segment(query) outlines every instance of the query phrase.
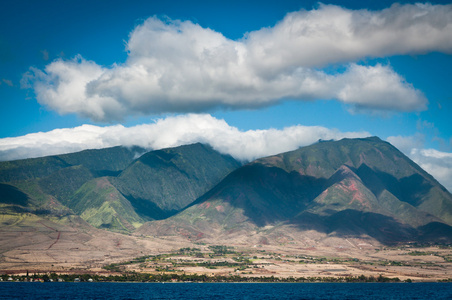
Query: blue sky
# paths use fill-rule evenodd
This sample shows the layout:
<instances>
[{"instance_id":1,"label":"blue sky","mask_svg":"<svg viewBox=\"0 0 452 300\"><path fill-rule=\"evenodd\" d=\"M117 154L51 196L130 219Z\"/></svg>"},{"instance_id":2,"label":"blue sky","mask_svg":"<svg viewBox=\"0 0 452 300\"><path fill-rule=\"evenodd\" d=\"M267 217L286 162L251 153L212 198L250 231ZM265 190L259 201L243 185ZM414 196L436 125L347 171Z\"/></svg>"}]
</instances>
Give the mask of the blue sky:
<instances>
[{"instance_id":1,"label":"blue sky","mask_svg":"<svg viewBox=\"0 0 452 300\"><path fill-rule=\"evenodd\" d=\"M200 140L211 144L242 159L249 159L305 145L321 138L336 138L375 135L391 142L432 174L450 190L452 184L452 142L452 93L450 86L452 75L452 9L447 1L431 1L431 5L411 5L415 1L399 1L400 6L391 6L393 1L301 1L19 1L0 2L0 159L13 159L136 142L126 139L131 133L120 134L114 130L140 132L147 137L139 140L145 146L156 148ZM242 146L227 145L216 140L215 134L228 136ZM154 136L150 132L167 132L171 137ZM251 154L239 155L240 150Z\"/></svg>"}]
</instances>

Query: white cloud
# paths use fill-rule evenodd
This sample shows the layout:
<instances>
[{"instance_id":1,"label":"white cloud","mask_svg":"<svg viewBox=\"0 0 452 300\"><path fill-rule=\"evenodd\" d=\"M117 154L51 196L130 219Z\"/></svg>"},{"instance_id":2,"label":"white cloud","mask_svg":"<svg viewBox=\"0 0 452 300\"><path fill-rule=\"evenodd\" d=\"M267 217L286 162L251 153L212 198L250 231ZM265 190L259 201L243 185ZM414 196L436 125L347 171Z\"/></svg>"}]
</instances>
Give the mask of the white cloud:
<instances>
[{"instance_id":1,"label":"white cloud","mask_svg":"<svg viewBox=\"0 0 452 300\"><path fill-rule=\"evenodd\" d=\"M248 39L255 63L262 69L274 70L289 69L296 65L302 65L306 67L317 67L333 63L355 61L365 57L383 57L388 55L422 53L433 51L452 52L452 5L447 6L426 4L404 5L395 4L389 8L380 11L358 10L351 10L332 5L320 5L319 9L308 11L303 10L289 14L280 22L273 27L249 33Z\"/></svg>"},{"instance_id":2,"label":"white cloud","mask_svg":"<svg viewBox=\"0 0 452 300\"><path fill-rule=\"evenodd\" d=\"M425 143L425 137L423 134L417 133L415 135L411 136L391 136L387 138L387 141L399 149L399 150L408 155L410 154L412 149L418 149L423 148L423 147Z\"/></svg>"},{"instance_id":3,"label":"white cloud","mask_svg":"<svg viewBox=\"0 0 452 300\"><path fill-rule=\"evenodd\" d=\"M320 139L327 140L332 139L353 138L371 136L369 132L342 132L338 130L317 126L291 126L280 130L276 129L253 130L243 131L207 114L188 114L158 119L153 123L127 127L120 125L102 127L91 125L84 125L73 128L57 129L47 132L34 133L19 137L7 138L0 139L0 161L19 159L74 152L86 149L96 149L120 145L129 146L137 145L149 149L158 149L198 142L209 144L215 149L223 153L229 154L239 160L248 161L261 157L293 150L314 143ZM452 153L438 151L433 149L423 149L424 143L424 137L421 133L413 136L389 136L387 140L408 156L434 177L451 192L452 190Z\"/></svg>"},{"instance_id":4,"label":"white cloud","mask_svg":"<svg viewBox=\"0 0 452 300\"><path fill-rule=\"evenodd\" d=\"M443 152L433 149L413 149L410 154L410 157L424 169L429 173L450 191L452 192L452 153Z\"/></svg>"},{"instance_id":5,"label":"white cloud","mask_svg":"<svg viewBox=\"0 0 452 300\"><path fill-rule=\"evenodd\" d=\"M370 66L355 64L363 58L402 54L417 54L432 51L452 52L452 5L395 5L382 11L350 10L331 5L320 5L317 10L292 12L275 26L248 33L240 40L231 40L219 33L188 21L161 20L152 16L132 31L127 44L128 58L125 63L106 67L98 65L79 56L72 60L55 60L43 70L31 69L24 77L24 84L32 86L40 103L62 114L73 113L99 121L119 120L127 115L154 114L169 112L200 112L220 108L231 108L236 109L271 105L286 99L302 100L335 99L361 109L420 111L426 108L427 100L421 92L408 83L389 66L378 65ZM326 65L344 63L345 71L333 74L321 69Z\"/></svg>"},{"instance_id":6,"label":"white cloud","mask_svg":"<svg viewBox=\"0 0 452 300\"><path fill-rule=\"evenodd\" d=\"M118 118L118 114L122 109L122 105L115 99L101 95L97 95L87 96L89 91L89 84L98 79L107 70L92 62L84 60L81 56L77 56L73 60L65 61L59 59L46 66L44 72L33 67L23 78L21 84L26 87L32 81L38 102L45 105L49 108L57 111L62 114L75 113L98 120L109 118Z\"/></svg>"},{"instance_id":7,"label":"white cloud","mask_svg":"<svg viewBox=\"0 0 452 300\"><path fill-rule=\"evenodd\" d=\"M119 145L130 146L135 145L150 149L157 149L198 142L210 144L214 148L223 153L227 153L240 160L251 160L256 158L292 150L311 144L321 139L337 139L370 136L368 132L342 132L338 130L315 126L292 126L280 130L274 129L241 131L235 127L229 125L224 121L205 114L188 114L158 120L154 123L127 127L120 125L102 127L90 125L85 125L74 128L58 129L47 132L34 133L19 137L0 139L0 160L9 160L73 152L88 149L110 147Z\"/></svg>"},{"instance_id":8,"label":"white cloud","mask_svg":"<svg viewBox=\"0 0 452 300\"><path fill-rule=\"evenodd\" d=\"M399 136L388 137L387 140L402 151L422 168L430 174L444 186L448 191L452 192L452 153L443 152L433 149L423 149L424 143L424 137L421 133L416 135L407 137Z\"/></svg>"}]
</instances>

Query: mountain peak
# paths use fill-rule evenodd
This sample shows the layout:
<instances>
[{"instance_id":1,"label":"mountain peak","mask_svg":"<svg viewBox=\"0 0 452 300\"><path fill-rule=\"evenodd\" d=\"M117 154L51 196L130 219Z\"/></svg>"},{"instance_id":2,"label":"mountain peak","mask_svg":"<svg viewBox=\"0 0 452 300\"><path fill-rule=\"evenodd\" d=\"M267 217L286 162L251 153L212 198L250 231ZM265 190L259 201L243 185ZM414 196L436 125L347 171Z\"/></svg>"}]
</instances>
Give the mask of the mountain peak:
<instances>
[{"instance_id":1,"label":"mountain peak","mask_svg":"<svg viewBox=\"0 0 452 300\"><path fill-rule=\"evenodd\" d=\"M385 142L377 136L368 136L370 137L358 138L345 138L341 140L361 141L365 141L380 142Z\"/></svg>"},{"instance_id":2,"label":"mountain peak","mask_svg":"<svg viewBox=\"0 0 452 300\"><path fill-rule=\"evenodd\" d=\"M375 137L324 141L292 151L259 159L242 166L230 156L221 154L208 145L197 143L147 152L136 160L134 151L120 147L102 150L86 151L67 155L4 163L0 164L0 192L11 199L0 199L7 206L30 211L46 209L49 213L68 214L75 213L94 226L114 230L133 231L146 221L159 220L155 225L139 227L138 232L159 228L169 234L191 232L195 238L217 237L249 239L254 235L268 238L276 243L281 232L293 239L302 238L312 232L324 237L365 237L380 243L395 243L411 240L424 242L452 241L452 195L428 174L391 144Z\"/></svg>"},{"instance_id":3,"label":"mountain peak","mask_svg":"<svg viewBox=\"0 0 452 300\"><path fill-rule=\"evenodd\" d=\"M428 229L435 230L434 236L442 239L451 240L448 234L452 228L452 195L444 191L429 175L390 144L377 137L354 139L343 139L339 141L326 141L292 151L259 159L234 171L214 188L181 213L169 219L180 224L187 224L187 230L208 235L215 235L210 228L221 228L225 234L236 228L246 228L259 231L270 226L292 232L292 236L302 236L305 230L314 230L327 236L346 237L360 237L365 236L380 243L395 243L416 239L426 241L430 240ZM442 226L430 226L430 222L441 222Z\"/></svg>"}]
</instances>

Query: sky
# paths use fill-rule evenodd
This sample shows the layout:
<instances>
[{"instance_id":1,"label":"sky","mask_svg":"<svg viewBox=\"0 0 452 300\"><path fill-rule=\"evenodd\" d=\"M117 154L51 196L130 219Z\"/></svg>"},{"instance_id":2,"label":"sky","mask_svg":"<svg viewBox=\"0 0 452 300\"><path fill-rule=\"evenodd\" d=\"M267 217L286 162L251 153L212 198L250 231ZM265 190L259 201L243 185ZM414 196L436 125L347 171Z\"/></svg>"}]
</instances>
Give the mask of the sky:
<instances>
[{"instance_id":1,"label":"sky","mask_svg":"<svg viewBox=\"0 0 452 300\"><path fill-rule=\"evenodd\" d=\"M130 1L109 0L13 1L3 0L0 6L0 160L11 160L121 145L135 145L155 149L197 142L204 142L243 161L292 150L314 143L320 139L334 139L376 136L393 144L452 192L452 91L450 87L452 76L452 6L449 1L416 2L412 1L278 1Z\"/></svg>"}]
</instances>

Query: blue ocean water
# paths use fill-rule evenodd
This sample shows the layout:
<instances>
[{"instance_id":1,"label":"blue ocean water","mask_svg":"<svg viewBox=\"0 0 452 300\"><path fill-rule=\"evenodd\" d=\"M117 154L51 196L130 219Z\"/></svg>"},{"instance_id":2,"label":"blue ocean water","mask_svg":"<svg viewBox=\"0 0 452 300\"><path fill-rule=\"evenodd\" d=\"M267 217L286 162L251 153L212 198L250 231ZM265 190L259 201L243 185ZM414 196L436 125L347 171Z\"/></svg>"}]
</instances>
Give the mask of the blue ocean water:
<instances>
[{"instance_id":1,"label":"blue ocean water","mask_svg":"<svg viewBox=\"0 0 452 300\"><path fill-rule=\"evenodd\" d=\"M16 282L8 283L0 283L0 299L258 299L262 300L269 299L431 299L452 299L452 283L308 283L82 283L26 283Z\"/></svg>"}]
</instances>

